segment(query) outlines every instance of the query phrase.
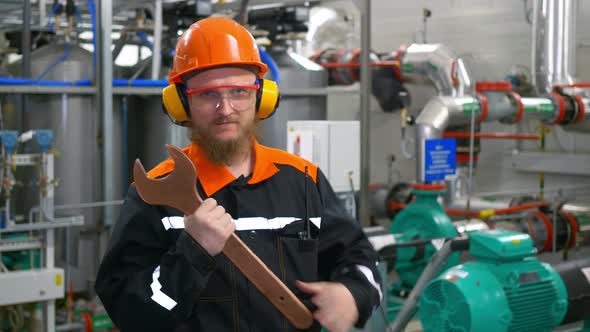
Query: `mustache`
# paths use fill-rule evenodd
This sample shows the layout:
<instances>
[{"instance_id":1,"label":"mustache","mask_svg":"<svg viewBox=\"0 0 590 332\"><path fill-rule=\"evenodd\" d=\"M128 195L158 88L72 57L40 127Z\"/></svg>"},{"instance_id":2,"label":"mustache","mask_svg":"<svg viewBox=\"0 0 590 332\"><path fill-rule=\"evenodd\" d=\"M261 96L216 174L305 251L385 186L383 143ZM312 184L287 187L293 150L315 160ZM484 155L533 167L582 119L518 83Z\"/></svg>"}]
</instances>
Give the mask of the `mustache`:
<instances>
[{"instance_id":1,"label":"mustache","mask_svg":"<svg viewBox=\"0 0 590 332\"><path fill-rule=\"evenodd\" d=\"M222 117L224 118L219 118L214 121L215 124L234 123L239 123L239 118L237 117Z\"/></svg>"}]
</instances>

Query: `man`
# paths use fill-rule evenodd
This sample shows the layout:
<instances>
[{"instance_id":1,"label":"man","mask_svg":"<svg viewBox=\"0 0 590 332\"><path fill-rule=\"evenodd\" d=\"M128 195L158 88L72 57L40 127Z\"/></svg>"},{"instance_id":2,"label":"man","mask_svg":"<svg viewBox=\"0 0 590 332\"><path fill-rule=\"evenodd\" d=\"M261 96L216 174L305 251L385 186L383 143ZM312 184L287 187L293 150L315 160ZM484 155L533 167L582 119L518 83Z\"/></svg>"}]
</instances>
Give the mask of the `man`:
<instances>
[{"instance_id":1,"label":"man","mask_svg":"<svg viewBox=\"0 0 590 332\"><path fill-rule=\"evenodd\" d=\"M275 110L263 110L265 96L263 76L267 68L261 61L254 38L235 21L223 18L208 18L193 24L183 35L177 45L173 70L170 75L171 89L178 92L179 103L170 102L164 90L165 110L175 122L192 127L192 144L183 150L194 163L198 174L197 189L202 197L208 197L192 215L184 216L177 210L162 206L151 206L142 201L133 184L130 188L97 277L96 291L116 325L123 331L291 331L295 329L221 252L229 236L235 232L270 269L312 310L316 322L309 331L318 331L321 325L333 332L346 332L354 325L362 327L381 298L375 254L358 224L346 216L326 178L315 165L282 151L262 146L258 142L260 119L268 116ZM163 177L174 169L173 161L166 160L147 174L152 177Z\"/></svg>"}]
</instances>

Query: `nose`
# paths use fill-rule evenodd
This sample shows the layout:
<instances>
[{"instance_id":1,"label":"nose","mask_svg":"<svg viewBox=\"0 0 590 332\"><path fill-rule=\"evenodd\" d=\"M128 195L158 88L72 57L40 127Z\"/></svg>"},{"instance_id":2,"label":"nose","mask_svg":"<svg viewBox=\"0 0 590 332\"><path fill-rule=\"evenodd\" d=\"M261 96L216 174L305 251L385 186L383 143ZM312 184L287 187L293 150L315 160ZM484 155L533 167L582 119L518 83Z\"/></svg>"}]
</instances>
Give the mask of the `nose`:
<instances>
[{"instance_id":1,"label":"nose","mask_svg":"<svg viewBox=\"0 0 590 332\"><path fill-rule=\"evenodd\" d=\"M230 102L229 98L223 97L225 96L220 96L217 107L218 112L219 112L223 115L228 115L234 112L235 112Z\"/></svg>"}]
</instances>

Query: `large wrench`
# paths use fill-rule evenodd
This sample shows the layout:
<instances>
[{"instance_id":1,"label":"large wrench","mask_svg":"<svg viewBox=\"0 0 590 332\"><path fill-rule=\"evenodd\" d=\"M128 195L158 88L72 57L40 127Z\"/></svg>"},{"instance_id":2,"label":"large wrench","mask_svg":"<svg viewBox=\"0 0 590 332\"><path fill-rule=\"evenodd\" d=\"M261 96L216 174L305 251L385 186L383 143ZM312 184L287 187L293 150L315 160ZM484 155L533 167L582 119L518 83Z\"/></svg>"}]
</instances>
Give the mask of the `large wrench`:
<instances>
[{"instance_id":1,"label":"large wrench","mask_svg":"<svg viewBox=\"0 0 590 332\"><path fill-rule=\"evenodd\" d=\"M152 179L147 177L145 170L139 159L136 159L134 167L134 179L137 191L142 199L148 204L169 206L182 211L186 216L195 212L202 202L196 188L197 174L192 161L177 147L167 144L166 148L171 156L175 163L174 169L167 177L160 179ZM313 322L313 316L307 308L245 244L236 234L232 232L223 249L223 253L293 325L299 329L309 328Z\"/></svg>"}]
</instances>

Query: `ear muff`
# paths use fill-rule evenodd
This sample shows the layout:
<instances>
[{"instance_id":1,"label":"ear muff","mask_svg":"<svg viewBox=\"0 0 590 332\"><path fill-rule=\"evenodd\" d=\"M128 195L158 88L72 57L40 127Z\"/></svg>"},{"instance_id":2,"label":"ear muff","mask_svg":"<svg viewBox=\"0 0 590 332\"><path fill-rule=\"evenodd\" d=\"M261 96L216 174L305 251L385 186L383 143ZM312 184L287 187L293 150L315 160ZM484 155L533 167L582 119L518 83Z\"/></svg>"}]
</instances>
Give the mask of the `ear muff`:
<instances>
[{"instance_id":1,"label":"ear muff","mask_svg":"<svg viewBox=\"0 0 590 332\"><path fill-rule=\"evenodd\" d=\"M190 120L190 109L184 89L184 84L180 83L171 84L164 88L162 93L163 111L175 124L183 126L187 124ZM256 109L258 118L262 120L272 116L278 107L280 100L280 95L276 82L265 79L259 79L260 86L256 98Z\"/></svg>"},{"instance_id":2,"label":"ear muff","mask_svg":"<svg viewBox=\"0 0 590 332\"><path fill-rule=\"evenodd\" d=\"M187 124L190 120L190 108L184 90L184 84L180 83L174 83L176 84L171 84L164 88L162 94L163 110L175 124L183 126Z\"/></svg>"},{"instance_id":3,"label":"ear muff","mask_svg":"<svg viewBox=\"0 0 590 332\"><path fill-rule=\"evenodd\" d=\"M259 79L259 83L260 87L258 91L257 97L256 104L257 115L260 120L265 119L273 115L279 105L280 99L280 95L277 84L274 81L265 79Z\"/></svg>"}]
</instances>

